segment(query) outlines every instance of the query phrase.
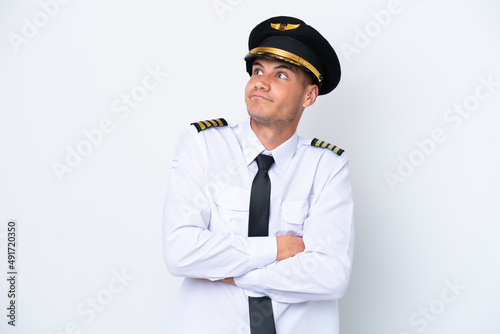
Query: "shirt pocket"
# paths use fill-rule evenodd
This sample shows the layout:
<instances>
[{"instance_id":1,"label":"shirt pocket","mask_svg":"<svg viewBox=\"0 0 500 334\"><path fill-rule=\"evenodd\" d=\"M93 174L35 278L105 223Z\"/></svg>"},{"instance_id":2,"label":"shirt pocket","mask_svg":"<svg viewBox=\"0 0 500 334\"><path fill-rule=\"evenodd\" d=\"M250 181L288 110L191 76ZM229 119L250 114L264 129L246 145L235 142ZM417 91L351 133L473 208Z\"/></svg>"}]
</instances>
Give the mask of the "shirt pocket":
<instances>
[{"instance_id":1,"label":"shirt pocket","mask_svg":"<svg viewBox=\"0 0 500 334\"><path fill-rule=\"evenodd\" d=\"M217 210L217 217L212 217L211 222L211 230L217 230L218 228L229 229L237 234L247 236L248 232L249 199L249 194L248 190L231 186L224 187L226 188L221 189L217 196L214 196L214 200Z\"/></svg>"},{"instance_id":2,"label":"shirt pocket","mask_svg":"<svg viewBox=\"0 0 500 334\"><path fill-rule=\"evenodd\" d=\"M285 235L298 236L303 237L303 225L308 213L308 206L307 201L300 200L298 201L288 201L282 203L281 212L281 221L279 235L283 236Z\"/></svg>"}]
</instances>

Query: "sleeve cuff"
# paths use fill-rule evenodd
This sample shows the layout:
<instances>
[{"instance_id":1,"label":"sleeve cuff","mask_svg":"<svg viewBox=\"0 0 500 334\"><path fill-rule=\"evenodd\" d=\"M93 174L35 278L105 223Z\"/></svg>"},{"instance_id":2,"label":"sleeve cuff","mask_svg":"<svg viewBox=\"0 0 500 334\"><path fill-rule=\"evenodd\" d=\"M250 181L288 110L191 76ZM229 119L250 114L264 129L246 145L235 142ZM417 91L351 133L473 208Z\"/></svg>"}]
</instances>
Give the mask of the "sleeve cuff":
<instances>
[{"instance_id":1,"label":"sleeve cuff","mask_svg":"<svg viewBox=\"0 0 500 334\"><path fill-rule=\"evenodd\" d=\"M277 244L276 237L249 237L250 264L250 268L254 269L259 268L274 262L276 260L277 252Z\"/></svg>"},{"instance_id":2,"label":"sleeve cuff","mask_svg":"<svg viewBox=\"0 0 500 334\"><path fill-rule=\"evenodd\" d=\"M234 281L237 286L243 289L246 295L252 297L260 297L265 296L264 291L258 291L261 289L260 278L260 274L261 270L257 270L255 269L243 275L236 277L234 277Z\"/></svg>"}]
</instances>

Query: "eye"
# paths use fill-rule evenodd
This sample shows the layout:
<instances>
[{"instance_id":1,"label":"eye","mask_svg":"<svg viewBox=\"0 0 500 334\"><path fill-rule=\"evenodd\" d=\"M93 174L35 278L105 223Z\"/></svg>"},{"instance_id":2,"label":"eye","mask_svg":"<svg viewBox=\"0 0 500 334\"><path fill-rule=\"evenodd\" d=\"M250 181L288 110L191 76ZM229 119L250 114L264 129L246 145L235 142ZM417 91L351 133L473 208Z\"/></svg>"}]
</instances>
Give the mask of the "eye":
<instances>
[{"instance_id":1,"label":"eye","mask_svg":"<svg viewBox=\"0 0 500 334\"><path fill-rule=\"evenodd\" d=\"M259 69L254 69L254 70L253 74L256 75L262 75L262 71Z\"/></svg>"},{"instance_id":2,"label":"eye","mask_svg":"<svg viewBox=\"0 0 500 334\"><path fill-rule=\"evenodd\" d=\"M280 72L277 74L278 78L282 79L286 79L288 78L286 74L282 72Z\"/></svg>"}]
</instances>

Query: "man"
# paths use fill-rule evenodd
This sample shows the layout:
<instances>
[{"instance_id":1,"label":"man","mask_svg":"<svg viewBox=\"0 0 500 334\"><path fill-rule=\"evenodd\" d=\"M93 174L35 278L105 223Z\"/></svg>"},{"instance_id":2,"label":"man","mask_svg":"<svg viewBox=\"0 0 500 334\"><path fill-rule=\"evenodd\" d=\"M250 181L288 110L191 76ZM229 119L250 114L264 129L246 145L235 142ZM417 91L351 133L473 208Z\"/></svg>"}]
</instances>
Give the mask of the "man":
<instances>
[{"instance_id":1,"label":"man","mask_svg":"<svg viewBox=\"0 0 500 334\"><path fill-rule=\"evenodd\" d=\"M249 51L245 58L250 79L245 89L245 98L249 118L240 124L228 124L223 118L193 123L181 136L172 164L164 215L164 257L172 275L185 277L167 324L168 333L206 333L210 334L263 333L338 333L338 299L344 295L349 280L352 263L354 234L352 220L353 208L347 157L340 148L317 139L305 139L295 133L304 109L313 105L318 95L327 94L336 87L340 79L340 66L334 50L317 31L300 20L290 17L274 17L256 26L250 34Z\"/></svg>"}]
</instances>

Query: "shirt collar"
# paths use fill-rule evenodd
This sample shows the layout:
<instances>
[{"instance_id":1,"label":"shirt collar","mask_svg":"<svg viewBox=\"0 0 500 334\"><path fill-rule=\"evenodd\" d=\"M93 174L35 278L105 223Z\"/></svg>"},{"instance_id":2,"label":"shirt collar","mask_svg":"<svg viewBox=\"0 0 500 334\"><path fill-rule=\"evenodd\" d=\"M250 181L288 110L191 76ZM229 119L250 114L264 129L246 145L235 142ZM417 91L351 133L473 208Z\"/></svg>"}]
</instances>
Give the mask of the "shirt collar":
<instances>
[{"instance_id":1,"label":"shirt collar","mask_svg":"<svg viewBox=\"0 0 500 334\"><path fill-rule=\"evenodd\" d=\"M247 166L254 161L257 155L265 151L270 152L274 159L278 169L281 174L285 173L296 150L298 142L298 135L295 133L286 141L271 151L267 151L251 128L250 123L250 116L244 123L242 128L241 145L243 153Z\"/></svg>"}]
</instances>

